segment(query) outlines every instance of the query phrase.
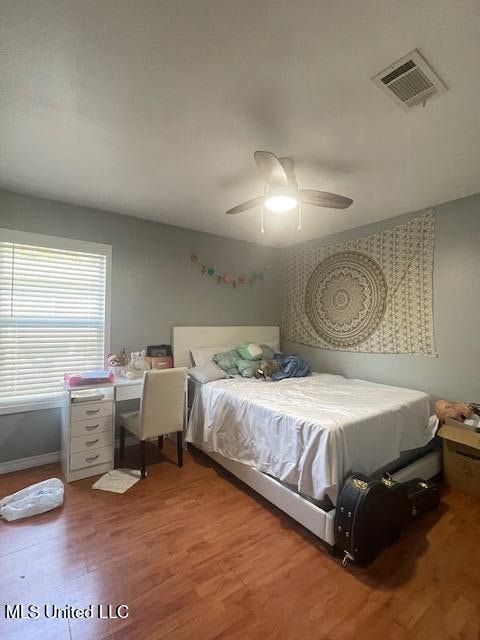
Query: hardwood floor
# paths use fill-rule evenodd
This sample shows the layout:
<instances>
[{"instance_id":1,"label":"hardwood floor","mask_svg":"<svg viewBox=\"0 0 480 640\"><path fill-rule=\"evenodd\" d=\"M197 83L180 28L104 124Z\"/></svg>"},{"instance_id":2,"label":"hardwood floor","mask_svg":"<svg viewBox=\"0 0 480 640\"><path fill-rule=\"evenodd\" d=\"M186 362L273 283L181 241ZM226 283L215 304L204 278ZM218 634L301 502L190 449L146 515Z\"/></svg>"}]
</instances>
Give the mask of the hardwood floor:
<instances>
[{"instance_id":1,"label":"hardwood floor","mask_svg":"<svg viewBox=\"0 0 480 640\"><path fill-rule=\"evenodd\" d=\"M344 569L314 537L197 452L186 454L184 468L177 468L175 446L167 441L162 451L152 446L147 451L147 478L122 495L91 490L92 477L67 485L63 509L15 523L0 522L0 605L15 603L83 607L93 604L129 605L128 619L6 620L0 611L0 638L89 640L224 639L253 640L326 639L330 640L479 639L480 567L478 552L480 536L480 502L453 491L445 491L440 508L410 525L396 545L386 550L374 564L365 569ZM1 497L31 483L60 474L59 465L50 465L0 477ZM138 466L138 449L131 446L126 462Z\"/></svg>"}]
</instances>

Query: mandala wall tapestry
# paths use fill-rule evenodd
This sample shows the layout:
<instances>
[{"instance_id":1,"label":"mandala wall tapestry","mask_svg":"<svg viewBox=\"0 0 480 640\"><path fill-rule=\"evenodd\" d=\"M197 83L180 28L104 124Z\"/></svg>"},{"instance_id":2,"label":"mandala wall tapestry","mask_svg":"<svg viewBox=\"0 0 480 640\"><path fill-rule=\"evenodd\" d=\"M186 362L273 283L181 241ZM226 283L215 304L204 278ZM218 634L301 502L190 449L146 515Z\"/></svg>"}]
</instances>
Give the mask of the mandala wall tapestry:
<instances>
[{"instance_id":1,"label":"mandala wall tapestry","mask_svg":"<svg viewBox=\"0 0 480 640\"><path fill-rule=\"evenodd\" d=\"M284 341L337 350L378 353L403 353L415 355L436 356L433 320L433 270L435 214L431 212L378 234L329 246L314 248L291 248L286 251L285 282L282 333Z\"/></svg>"}]
</instances>

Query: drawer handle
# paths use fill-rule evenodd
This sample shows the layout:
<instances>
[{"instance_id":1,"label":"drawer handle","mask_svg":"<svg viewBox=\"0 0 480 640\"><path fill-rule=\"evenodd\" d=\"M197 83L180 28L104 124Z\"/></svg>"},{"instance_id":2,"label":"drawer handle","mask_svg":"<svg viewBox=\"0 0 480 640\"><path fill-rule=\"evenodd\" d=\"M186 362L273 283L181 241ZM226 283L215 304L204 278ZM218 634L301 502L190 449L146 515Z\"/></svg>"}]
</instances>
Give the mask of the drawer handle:
<instances>
[{"instance_id":1,"label":"drawer handle","mask_svg":"<svg viewBox=\"0 0 480 640\"><path fill-rule=\"evenodd\" d=\"M91 463L95 461L95 460L99 458L99 454L97 454L97 455L85 458L86 463Z\"/></svg>"},{"instance_id":2,"label":"drawer handle","mask_svg":"<svg viewBox=\"0 0 480 640\"><path fill-rule=\"evenodd\" d=\"M94 410L88 410L85 412L89 415L95 414L99 412L101 410L98 408Z\"/></svg>"},{"instance_id":3,"label":"drawer handle","mask_svg":"<svg viewBox=\"0 0 480 640\"><path fill-rule=\"evenodd\" d=\"M85 445L87 446L91 446L99 442L99 438L94 439L96 440L85 441Z\"/></svg>"},{"instance_id":4,"label":"drawer handle","mask_svg":"<svg viewBox=\"0 0 480 640\"><path fill-rule=\"evenodd\" d=\"M99 427L100 426L98 422L97 424L93 425L86 425L85 428L86 431L92 431Z\"/></svg>"}]
</instances>

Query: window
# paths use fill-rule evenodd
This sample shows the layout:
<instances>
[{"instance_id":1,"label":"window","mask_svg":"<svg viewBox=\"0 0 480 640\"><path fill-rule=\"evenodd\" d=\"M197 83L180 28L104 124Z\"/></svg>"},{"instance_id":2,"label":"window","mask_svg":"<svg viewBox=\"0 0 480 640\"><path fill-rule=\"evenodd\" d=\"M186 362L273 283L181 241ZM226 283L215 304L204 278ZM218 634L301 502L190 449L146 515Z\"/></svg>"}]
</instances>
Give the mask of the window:
<instances>
[{"instance_id":1,"label":"window","mask_svg":"<svg viewBox=\"0 0 480 640\"><path fill-rule=\"evenodd\" d=\"M111 246L0 229L0 412L31 409L54 400L58 403L58 392L62 390L63 373L87 369L103 368L108 347L109 325Z\"/></svg>"}]
</instances>

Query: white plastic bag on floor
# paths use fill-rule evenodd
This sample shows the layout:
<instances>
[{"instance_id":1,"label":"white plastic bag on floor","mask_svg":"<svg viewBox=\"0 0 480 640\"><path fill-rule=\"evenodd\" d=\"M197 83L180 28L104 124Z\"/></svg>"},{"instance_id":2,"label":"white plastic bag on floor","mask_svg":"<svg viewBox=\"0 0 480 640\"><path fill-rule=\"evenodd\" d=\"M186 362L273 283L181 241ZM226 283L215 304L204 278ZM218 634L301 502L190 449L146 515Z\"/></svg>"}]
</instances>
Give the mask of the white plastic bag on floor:
<instances>
[{"instance_id":1,"label":"white plastic bag on floor","mask_svg":"<svg viewBox=\"0 0 480 640\"><path fill-rule=\"evenodd\" d=\"M59 478L52 478L47 480L34 484L0 500L0 516L8 521L12 521L46 512L56 508L63 504L64 494L64 484Z\"/></svg>"}]
</instances>

